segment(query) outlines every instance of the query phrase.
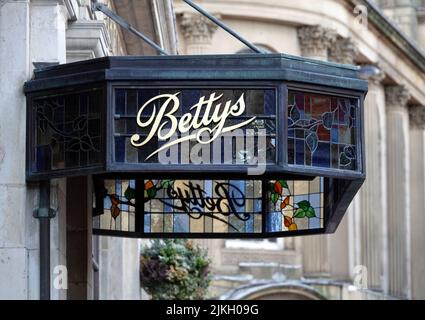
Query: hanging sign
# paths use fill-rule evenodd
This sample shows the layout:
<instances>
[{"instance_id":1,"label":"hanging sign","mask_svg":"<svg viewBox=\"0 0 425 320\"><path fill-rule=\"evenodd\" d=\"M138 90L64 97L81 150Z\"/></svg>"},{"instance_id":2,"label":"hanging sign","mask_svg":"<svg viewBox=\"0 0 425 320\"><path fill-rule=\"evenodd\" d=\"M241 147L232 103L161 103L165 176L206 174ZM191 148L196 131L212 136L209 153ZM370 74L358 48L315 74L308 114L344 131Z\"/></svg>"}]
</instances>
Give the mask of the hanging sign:
<instances>
[{"instance_id":1,"label":"hanging sign","mask_svg":"<svg viewBox=\"0 0 425 320\"><path fill-rule=\"evenodd\" d=\"M34 181L84 175L93 176L95 199L93 206L93 233L137 237L269 237L334 232L351 201L365 179L363 152L363 103L368 83L358 77L358 68L277 54L263 55L234 55L159 57L111 57L44 68L35 70L34 78L25 84L27 99L27 181Z\"/></svg>"}]
</instances>

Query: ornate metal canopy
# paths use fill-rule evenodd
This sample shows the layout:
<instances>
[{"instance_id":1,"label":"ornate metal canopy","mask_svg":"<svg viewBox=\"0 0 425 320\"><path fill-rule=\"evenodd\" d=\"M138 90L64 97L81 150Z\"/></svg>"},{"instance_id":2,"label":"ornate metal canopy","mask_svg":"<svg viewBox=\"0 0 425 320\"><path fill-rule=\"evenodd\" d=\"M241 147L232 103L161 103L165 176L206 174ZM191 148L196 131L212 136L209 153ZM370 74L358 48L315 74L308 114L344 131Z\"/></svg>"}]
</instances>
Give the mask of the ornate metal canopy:
<instances>
[{"instance_id":1,"label":"ornate metal canopy","mask_svg":"<svg viewBox=\"0 0 425 320\"><path fill-rule=\"evenodd\" d=\"M34 78L25 84L27 99L27 181L35 181L78 175L93 175L96 197L93 213L94 233L139 237L267 237L334 232L353 197L365 178L363 155L363 102L368 82L359 79L357 67L324 62L279 54L248 55L217 55L150 57L110 57L37 69Z\"/></svg>"}]
</instances>

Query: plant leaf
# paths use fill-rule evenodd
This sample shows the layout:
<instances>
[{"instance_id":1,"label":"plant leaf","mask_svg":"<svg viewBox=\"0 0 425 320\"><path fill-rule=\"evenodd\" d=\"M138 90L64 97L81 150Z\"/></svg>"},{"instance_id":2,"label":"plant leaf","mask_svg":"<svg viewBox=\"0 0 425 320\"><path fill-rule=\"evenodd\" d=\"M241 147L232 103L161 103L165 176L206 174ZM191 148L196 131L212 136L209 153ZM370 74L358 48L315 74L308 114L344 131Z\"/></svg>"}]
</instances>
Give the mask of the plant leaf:
<instances>
[{"instance_id":1,"label":"plant leaf","mask_svg":"<svg viewBox=\"0 0 425 320\"><path fill-rule=\"evenodd\" d=\"M311 218L317 217L316 216L315 211L313 207L310 207L305 211L306 217Z\"/></svg>"},{"instance_id":2,"label":"plant leaf","mask_svg":"<svg viewBox=\"0 0 425 320\"><path fill-rule=\"evenodd\" d=\"M124 194L124 195L126 199L130 201L130 200L135 199L136 195L136 191L135 189L130 187L129 185Z\"/></svg>"},{"instance_id":3,"label":"plant leaf","mask_svg":"<svg viewBox=\"0 0 425 320\"><path fill-rule=\"evenodd\" d=\"M289 189L289 187L286 180L279 180L279 182L282 186L283 188L288 189Z\"/></svg>"},{"instance_id":4,"label":"plant leaf","mask_svg":"<svg viewBox=\"0 0 425 320\"><path fill-rule=\"evenodd\" d=\"M312 132L308 134L305 140L307 145L309 148L311 152L313 152L317 149L318 143L318 137L316 133L317 132Z\"/></svg>"},{"instance_id":5,"label":"plant leaf","mask_svg":"<svg viewBox=\"0 0 425 320\"><path fill-rule=\"evenodd\" d=\"M290 112L290 116L291 120L293 120L295 122L299 120L301 116L300 112L296 105L294 105L291 110Z\"/></svg>"},{"instance_id":6,"label":"plant leaf","mask_svg":"<svg viewBox=\"0 0 425 320\"><path fill-rule=\"evenodd\" d=\"M147 193L149 199L153 199L156 195L156 193L157 191L155 186L153 186L153 187L147 190L146 189Z\"/></svg>"},{"instance_id":7,"label":"plant leaf","mask_svg":"<svg viewBox=\"0 0 425 320\"><path fill-rule=\"evenodd\" d=\"M271 196L271 202L272 200L273 204L276 204L277 200L278 200L279 196L277 193L273 193Z\"/></svg>"},{"instance_id":8,"label":"plant leaf","mask_svg":"<svg viewBox=\"0 0 425 320\"><path fill-rule=\"evenodd\" d=\"M303 200L297 203L298 207L305 211L310 207L311 207L311 205L309 201L307 200Z\"/></svg>"},{"instance_id":9,"label":"plant leaf","mask_svg":"<svg viewBox=\"0 0 425 320\"><path fill-rule=\"evenodd\" d=\"M299 208L298 208L294 214L294 218L304 218L305 216L305 211L303 209Z\"/></svg>"},{"instance_id":10,"label":"plant leaf","mask_svg":"<svg viewBox=\"0 0 425 320\"><path fill-rule=\"evenodd\" d=\"M322 116L323 125L326 129L330 130L332 127L334 115L333 112L324 112Z\"/></svg>"},{"instance_id":11,"label":"plant leaf","mask_svg":"<svg viewBox=\"0 0 425 320\"><path fill-rule=\"evenodd\" d=\"M162 180L161 182L161 186L164 188L169 188L171 185L171 180Z\"/></svg>"}]
</instances>

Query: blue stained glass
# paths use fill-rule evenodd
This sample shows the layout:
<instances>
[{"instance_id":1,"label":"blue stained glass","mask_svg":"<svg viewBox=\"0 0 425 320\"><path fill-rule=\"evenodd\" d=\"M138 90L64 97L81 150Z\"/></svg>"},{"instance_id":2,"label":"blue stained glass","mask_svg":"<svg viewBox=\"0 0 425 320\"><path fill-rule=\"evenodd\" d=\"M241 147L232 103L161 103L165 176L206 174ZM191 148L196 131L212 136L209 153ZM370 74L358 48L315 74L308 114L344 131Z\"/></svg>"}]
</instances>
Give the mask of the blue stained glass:
<instances>
[{"instance_id":1,"label":"blue stained glass","mask_svg":"<svg viewBox=\"0 0 425 320\"><path fill-rule=\"evenodd\" d=\"M170 199L165 202L164 202L163 206L164 206L163 208L164 212L173 212L174 210L172 206L173 202L173 201L174 200Z\"/></svg>"},{"instance_id":2,"label":"blue stained glass","mask_svg":"<svg viewBox=\"0 0 425 320\"><path fill-rule=\"evenodd\" d=\"M334 127L336 126L332 127L331 132L331 141L334 143L338 143L338 127Z\"/></svg>"},{"instance_id":3,"label":"blue stained glass","mask_svg":"<svg viewBox=\"0 0 425 320\"><path fill-rule=\"evenodd\" d=\"M118 114L124 114L125 112L125 91L122 89L119 89L115 90L115 113Z\"/></svg>"},{"instance_id":4,"label":"blue stained glass","mask_svg":"<svg viewBox=\"0 0 425 320\"><path fill-rule=\"evenodd\" d=\"M241 196L239 192L234 187L238 188L242 193L243 194L245 194L245 181L239 180L235 180L231 182L232 186L229 187L229 193L231 197L236 198L235 201L240 204L244 202L244 200L240 199ZM240 206L236 205L235 207L237 212L240 213L241 213L245 212L245 206Z\"/></svg>"},{"instance_id":5,"label":"blue stained glass","mask_svg":"<svg viewBox=\"0 0 425 320\"><path fill-rule=\"evenodd\" d=\"M128 206L127 204L122 204L121 206L121 210L124 211L128 212L129 207Z\"/></svg>"},{"instance_id":6,"label":"blue stained glass","mask_svg":"<svg viewBox=\"0 0 425 320\"><path fill-rule=\"evenodd\" d=\"M136 115L138 110L138 100L137 102L138 95L136 91L134 90L129 90L127 91L126 114L129 115Z\"/></svg>"},{"instance_id":7,"label":"blue stained glass","mask_svg":"<svg viewBox=\"0 0 425 320\"><path fill-rule=\"evenodd\" d=\"M138 91L138 110L148 101L158 95L159 95L159 90L157 89L144 89ZM152 107L147 107L143 110L142 115L146 116L150 116L152 113Z\"/></svg>"},{"instance_id":8,"label":"blue stained glass","mask_svg":"<svg viewBox=\"0 0 425 320\"><path fill-rule=\"evenodd\" d=\"M273 232L282 231L282 217L281 212L271 212L267 214L267 231L269 232Z\"/></svg>"},{"instance_id":9,"label":"blue stained glass","mask_svg":"<svg viewBox=\"0 0 425 320\"><path fill-rule=\"evenodd\" d=\"M122 184L121 186L122 181L120 180L116 180L115 187L115 193L119 198L122 194Z\"/></svg>"},{"instance_id":10,"label":"blue stained glass","mask_svg":"<svg viewBox=\"0 0 425 320\"><path fill-rule=\"evenodd\" d=\"M50 163L48 163L49 159L51 159L51 150L49 145L43 145L41 146L37 146L36 151L36 155L37 163L36 161L37 167L37 171L42 171L51 169L50 168Z\"/></svg>"},{"instance_id":11,"label":"blue stained glass","mask_svg":"<svg viewBox=\"0 0 425 320\"><path fill-rule=\"evenodd\" d=\"M294 203L296 204L302 201L309 200L309 198L308 194L304 194L306 195L295 195L294 198ZM297 192L296 189L295 192Z\"/></svg>"},{"instance_id":12,"label":"blue stained glass","mask_svg":"<svg viewBox=\"0 0 425 320\"><path fill-rule=\"evenodd\" d=\"M273 90L264 90L264 94L265 114L268 115L275 115L276 113L276 106L275 91Z\"/></svg>"},{"instance_id":13,"label":"blue stained glass","mask_svg":"<svg viewBox=\"0 0 425 320\"><path fill-rule=\"evenodd\" d=\"M296 164L300 165L304 165L304 141L302 140L296 140Z\"/></svg>"},{"instance_id":14,"label":"blue stained glass","mask_svg":"<svg viewBox=\"0 0 425 320\"><path fill-rule=\"evenodd\" d=\"M125 137L115 137L115 161L120 162L124 162L125 160Z\"/></svg>"},{"instance_id":15,"label":"blue stained glass","mask_svg":"<svg viewBox=\"0 0 425 320\"><path fill-rule=\"evenodd\" d=\"M250 218L245 224L246 232L254 232L254 218L255 214L251 214Z\"/></svg>"},{"instance_id":16,"label":"blue stained glass","mask_svg":"<svg viewBox=\"0 0 425 320\"><path fill-rule=\"evenodd\" d=\"M182 111L183 113L194 112L194 110L191 111L190 108L198 102L200 98L201 93L200 90L192 89L188 90L182 90L181 92L182 106Z\"/></svg>"},{"instance_id":17,"label":"blue stained glass","mask_svg":"<svg viewBox=\"0 0 425 320\"><path fill-rule=\"evenodd\" d=\"M288 163L293 164L294 164L294 148L295 150L294 143L294 139L290 138L292 139L288 139Z\"/></svg>"},{"instance_id":18,"label":"blue stained glass","mask_svg":"<svg viewBox=\"0 0 425 320\"><path fill-rule=\"evenodd\" d=\"M211 180L205 180L204 183L204 190L207 196L212 197L213 183L213 181Z\"/></svg>"},{"instance_id":19,"label":"blue stained glass","mask_svg":"<svg viewBox=\"0 0 425 320\"><path fill-rule=\"evenodd\" d=\"M320 207L320 194L316 193L318 194L310 194L310 198L309 200L312 207L317 208L315 207Z\"/></svg>"},{"instance_id":20,"label":"blue stained glass","mask_svg":"<svg viewBox=\"0 0 425 320\"><path fill-rule=\"evenodd\" d=\"M173 217L174 232L178 232L182 233L189 232L189 216L186 214L174 214Z\"/></svg>"},{"instance_id":21,"label":"blue stained glass","mask_svg":"<svg viewBox=\"0 0 425 320\"><path fill-rule=\"evenodd\" d=\"M295 130L293 129L289 129L288 132L288 137L293 138L295 135Z\"/></svg>"},{"instance_id":22,"label":"blue stained glass","mask_svg":"<svg viewBox=\"0 0 425 320\"><path fill-rule=\"evenodd\" d=\"M109 196L106 196L104 199L104 208L105 208L109 209L112 205L112 204L111 200Z\"/></svg>"},{"instance_id":23,"label":"blue stained glass","mask_svg":"<svg viewBox=\"0 0 425 320\"><path fill-rule=\"evenodd\" d=\"M145 213L144 216L144 231L145 233L149 233L150 232L151 220L151 215L149 213Z\"/></svg>"},{"instance_id":24,"label":"blue stained glass","mask_svg":"<svg viewBox=\"0 0 425 320\"><path fill-rule=\"evenodd\" d=\"M326 143L319 142L317 149L313 156L313 164L314 166L325 167L330 167L330 144Z\"/></svg>"},{"instance_id":25,"label":"blue stained glass","mask_svg":"<svg viewBox=\"0 0 425 320\"><path fill-rule=\"evenodd\" d=\"M254 211L257 212L261 212L262 210L262 201L258 199L256 200L254 200Z\"/></svg>"},{"instance_id":26,"label":"blue stained glass","mask_svg":"<svg viewBox=\"0 0 425 320\"><path fill-rule=\"evenodd\" d=\"M321 227L321 225L320 218L310 218L309 221L309 229L316 229ZM320 213L319 209L316 209L316 215L319 210Z\"/></svg>"}]
</instances>

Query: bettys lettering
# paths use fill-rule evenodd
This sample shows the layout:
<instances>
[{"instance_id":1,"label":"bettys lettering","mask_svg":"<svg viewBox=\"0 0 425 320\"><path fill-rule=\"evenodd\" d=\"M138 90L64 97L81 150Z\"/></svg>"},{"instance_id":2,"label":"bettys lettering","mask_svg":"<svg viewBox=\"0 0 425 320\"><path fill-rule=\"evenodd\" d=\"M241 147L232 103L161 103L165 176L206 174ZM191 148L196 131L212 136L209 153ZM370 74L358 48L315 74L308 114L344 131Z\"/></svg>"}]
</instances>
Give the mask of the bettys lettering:
<instances>
[{"instance_id":1,"label":"bettys lettering","mask_svg":"<svg viewBox=\"0 0 425 320\"><path fill-rule=\"evenodd\" d=\"M155 136L161 141L166 141L171 138L177 133L180 133L180 138L174 139L166 143L149 155L146 160L159 152L179 143L190 140L195 140L201 144L209 144L222 134L245 126L254 121L256 117L234 124L226 126L226 120L230 117L237 117L242 115L245 111L245 106L244 93L242 93L236 102L229 100L224 103L217 103L223 96L223 94L211 93L209 97L202 96L197 103L190 107L191 113L185 113L179 118L175 116L176 112L180 109L180 101L179 97L180 91L173 94L162 94L154 97L149 100L138 110L137 117L137 125L142 128L151 128L144 140L139 134L132 134L130 142L135 147L141 147L145 145ZM144 117L147 108L151 106L152 112L148 118ZM157 108L155 102L162 100L164 102Z\"/></svg>"}]
</instances>

